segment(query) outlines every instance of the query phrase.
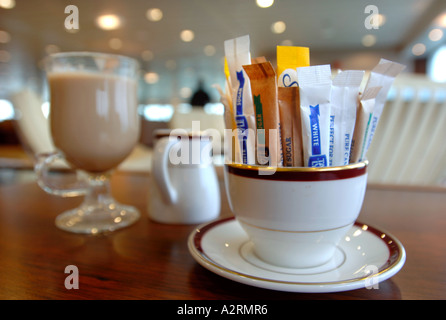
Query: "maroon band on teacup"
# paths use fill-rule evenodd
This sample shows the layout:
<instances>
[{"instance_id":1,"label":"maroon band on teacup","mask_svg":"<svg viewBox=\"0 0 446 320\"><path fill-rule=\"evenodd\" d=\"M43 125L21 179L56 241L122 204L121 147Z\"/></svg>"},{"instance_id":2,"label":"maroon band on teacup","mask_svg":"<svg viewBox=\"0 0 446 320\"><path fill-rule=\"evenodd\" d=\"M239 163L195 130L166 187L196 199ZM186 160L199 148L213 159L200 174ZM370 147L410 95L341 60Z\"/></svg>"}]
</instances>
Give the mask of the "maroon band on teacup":
<instances>
[{"instance_id":1,"label":"maroon band on teacup","mask_svg":"<svg viewBox=\"0 0 446 320\"><path fill-rule=\"evenodd\" d=\"M352 178L364 175L367 171L368 161L356 163L343 166L316 168L304 167L269 167L252 165L238 164L225 164L225 168L228 173L244 177L265 180L294 181L324 181L346 179Z\"/></svg>"},{"instance_id":2,"label":"maroon band on teacup","mask_svg":"<svg viewBox=\"0 0 446 320\"><path fill-rule=\"evenodd\" d=\"M181 130L175 129L159 129L154 132L154 139L158 140L159 139L166 137L174 138L179 139L195 139L208 140L212 137L204 131L191 131L180 129Z\"/></svg>"}]
</instances>

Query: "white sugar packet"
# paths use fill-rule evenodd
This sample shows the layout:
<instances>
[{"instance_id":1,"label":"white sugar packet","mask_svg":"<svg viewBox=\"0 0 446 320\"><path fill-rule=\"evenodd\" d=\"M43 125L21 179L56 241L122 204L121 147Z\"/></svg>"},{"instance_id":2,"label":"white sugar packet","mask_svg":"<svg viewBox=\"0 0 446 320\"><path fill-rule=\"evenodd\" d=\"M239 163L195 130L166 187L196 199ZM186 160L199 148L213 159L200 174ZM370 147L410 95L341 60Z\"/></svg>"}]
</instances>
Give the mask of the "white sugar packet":
<instances>
[{"instance_id":1,"label":"white sugar packet","mask_svg":"<svg viewBox=\"0 0 446 320\"><path fill-rule=\"evenodd\" d=\"M304 165L310 167L328 167L329 141L330 111L330 102L332 85L330 65L320 65L318 66L313 66L297 68L297 76L299 84L300 102L302 129L302 137L303 147Z\"/></svg>"},{"instance_id":2,"label":"white sugar packet","mask_svg":"<svg viewBox=\"0 0 446 320\"><path fill-rule=\"evenodd\" d=\"M367 140L368 134L371 128L373 113L376 103L376 98L381 91L382 87L368 87L360 97L360 101L357 108L355 129L351 148L351 152L350 163L355 163L364 160L366 151Z\"/></svg>"},{"instance_id":3,"label":"white sugar packet","mask_svg":"<svg viewBox=\"0 0 446 320\"><path fill-rule=\"evenodd\" d=\"M356 112L359 95L359 89L365 72L360 70L349 70L342 71L335 76L332 83L331 101L330 122L330 135L329 158L329 166L337 166L348 165L350 160L350 153L356 118Z\"/></svg>"},{"instance_id":4,"label":"white sugar packet","mask_svg":"<svg viewBox=\"0 0 446 320\"><path fill-rule=\"evenodd\" d=\"M371 143L384 107L387 99L388 93L395 79L395 78L407 67L401 64L384 59L381 59L378 64L372 70L364 91L364 92L368 89L374 87L382 87L375 99L375 103L369 131L367 133L365 149L363 153L363 157L360 161L365 159L365 155L369 148Z\"/></svg>"},{"instance_id":5,"label":"white sugar packet","mask_svg":"<svg viewBox=\"0 0 446 320\"><path fill-rule=\"evenodd\" d=\"M228 64L233 101L232 103L235 120L238 131L238 139L240 146L241 157L240 162L246 164L255 164L255 134L256 130L255 117L250 84L250 81L242 66L251 64L250 45L250 39L248 35L224 41L226 59Z\"/></svg>"}]
</instances>

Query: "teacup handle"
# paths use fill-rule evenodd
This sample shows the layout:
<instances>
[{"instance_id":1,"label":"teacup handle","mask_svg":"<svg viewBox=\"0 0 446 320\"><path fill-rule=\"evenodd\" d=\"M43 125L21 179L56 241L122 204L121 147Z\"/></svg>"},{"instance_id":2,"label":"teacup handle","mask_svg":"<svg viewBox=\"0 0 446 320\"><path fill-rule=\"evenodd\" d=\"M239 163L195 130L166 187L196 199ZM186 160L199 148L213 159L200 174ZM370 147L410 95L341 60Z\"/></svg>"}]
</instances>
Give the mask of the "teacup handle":
<instances>
[{"instance_id":1,"label":"teacup handle","mask_svg":"<svg viewBox=\"0 0 446 320\"><path fill-rule=\"evenodd\" d=\"M65 197L72 197L85 195L88 191L89 183L87 177L82 177L82 173L80 171L76 171L77 176L75 181L71 183L62 183L55 178L50 177L49 170L52 164L59 160L63 160L64 158L63 154L59 151L48 153L42 153L37 155L37 161L34 168L37 178L38 185L46 192L55 195Z\"/></svg>"},{"instance_id":2,"label":"teacup handle","mask_svg":"<svg viewBox=\"0 0 446 320\"><path fill-rule=\"evenodd\" d=\"M178 195L176 190L173 186L170 179L169 172L169 152L173 145L178 142L176 139L172 139L168 137L163 137L156 143L153 157L153 168L152 172L155 181L160 191L162 197L165 203L169 204L173 204L177 202Z\"/></svg>"}]
</instances>

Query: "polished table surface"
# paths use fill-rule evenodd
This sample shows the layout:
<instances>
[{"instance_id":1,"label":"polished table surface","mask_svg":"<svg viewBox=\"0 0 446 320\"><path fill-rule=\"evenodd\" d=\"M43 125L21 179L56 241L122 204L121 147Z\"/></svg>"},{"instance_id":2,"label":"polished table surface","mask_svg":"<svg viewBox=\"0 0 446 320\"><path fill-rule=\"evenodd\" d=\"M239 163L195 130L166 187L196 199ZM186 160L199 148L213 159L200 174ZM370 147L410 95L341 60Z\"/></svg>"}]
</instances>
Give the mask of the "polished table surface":
<instances>
[{"instance_id":1,"label":"polished table surface","mask_svg":"<svg viewBox=\"0 0 446 320\"><path fill-rule=\"evenodd\" d=\"M157 223L150 220L147 214L147 206L150 181L149 173L115 172L112 179L112 192L118 201L134 205L141 210L141 219L130 227L105 235L94 236L71 234L56 228L53 221L59 213L80 204L81 198L61 198L47 194L38 187L30 170L0 168L0 299L136 299L140 300L165 299L183 300L272 299L446 299L446 189L368 186L364 203L359 221L388 231L400 240L405 248L407 256L406 262L401 271L391 278L379 284L379 289L363 289L334 293L294 293L274 291L245 285L219 276L200 266L193 258L187 249L187 238L196 225L170 225ZM68 275L64 269L70 265L76 266L79 271L79 289L66 289L65 280ZM222 209L222 216L232 215L225 203Z\"/></svg>"}]
</instances>

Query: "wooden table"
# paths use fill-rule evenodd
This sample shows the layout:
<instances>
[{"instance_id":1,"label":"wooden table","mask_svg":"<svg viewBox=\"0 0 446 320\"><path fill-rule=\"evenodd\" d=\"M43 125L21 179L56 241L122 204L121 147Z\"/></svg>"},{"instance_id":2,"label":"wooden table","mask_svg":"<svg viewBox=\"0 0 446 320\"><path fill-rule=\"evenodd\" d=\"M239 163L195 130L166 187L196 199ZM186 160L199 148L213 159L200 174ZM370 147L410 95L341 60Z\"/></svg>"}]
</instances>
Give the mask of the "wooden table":
<instances>
[{"instance_id":1,"label":"wooden table","mask_svg":"<svg viewBox=\"0 0 446 320\"><path fill-rule=\"evenodd\" d=\"M279 292L244 285L221 277L200 266L191 256L187 247L187 238L196 226L159 224L150 220L147 215L149 176L145 174L115 172L112 181L113 194L121 202L135 205L142 213L141 219L131 227L107 235L91 236L71 234L57 229L54 224L55 217L61 212L80 204L81 198L60 198L46 194L34 183L32 171L0 168L0 299L186 299L190 300L265 299L446 299L446 189L397 188L373 186L368 187L360 221L389 231L400 240L406 249L407 259L401 271L393 277L379 284L379 289L361 289L339 293L313 294ZM66 290L65 281L68 275L64 269L70 265L76 266L79 271L79 289ZM227 207L223 206L222 216L231 215Z\"/></svg>"}]
</instances>

